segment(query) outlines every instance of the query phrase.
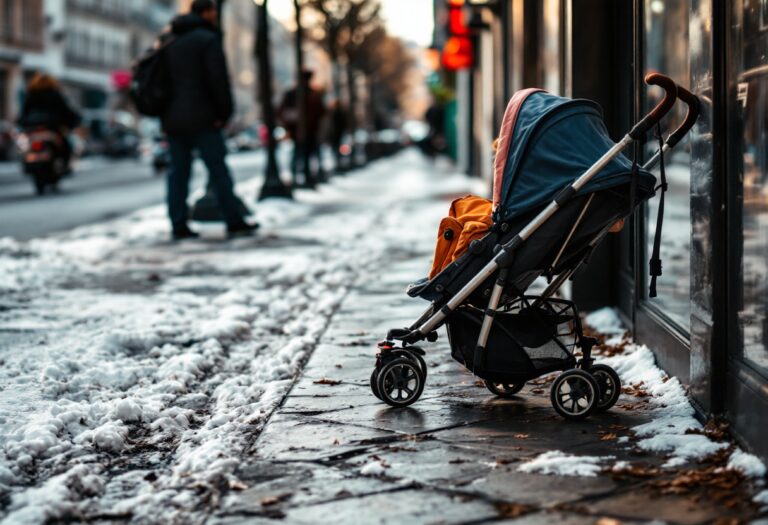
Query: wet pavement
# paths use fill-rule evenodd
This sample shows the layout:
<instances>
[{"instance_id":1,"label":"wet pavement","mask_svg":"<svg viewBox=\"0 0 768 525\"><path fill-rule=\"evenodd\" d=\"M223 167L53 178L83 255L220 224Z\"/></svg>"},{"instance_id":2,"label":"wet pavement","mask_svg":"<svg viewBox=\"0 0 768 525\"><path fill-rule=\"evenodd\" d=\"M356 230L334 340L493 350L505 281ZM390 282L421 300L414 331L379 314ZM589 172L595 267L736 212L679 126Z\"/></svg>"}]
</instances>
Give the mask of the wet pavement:
<instances>
[{"instance_id":1,"label":"wet pavement","mask_svg":"<svg viewBox=\"0 0 768 525\"><path fill-rule=\"evenodd\" d=\"M681 474L674 470L658 470L665 458L649 455L633 446L630 428L650 420L647 411L617 408L582 422L567 422L557 416L549 402L549 384L544 379L528 385L515 399L497 399L450 358L447 339L442 331L440 340L426 349L429 375L422 398L409 408L391 409L373 396L367 383L373 366L376 343L389 328L410 325L426 304L406 296L402 291L406 283L419 275L430 254L417 252L387 264L379 274L356 286L335 316L324 337L280 409L272 417L238 472L245 485L223 497L209 523L425 523L643 523L653 520L684 524L704 523L732 518L742 521L756 517L756 509L731 486L731 500L704 487L673 489ZM625 473L604 472L592 477L529 474L518 471L519 464L550 450L589 456L613 456L607 464L627 460L633 467ZM639 401L624 394L618 405L637 406Z\"/></svg>"}]
</instances>

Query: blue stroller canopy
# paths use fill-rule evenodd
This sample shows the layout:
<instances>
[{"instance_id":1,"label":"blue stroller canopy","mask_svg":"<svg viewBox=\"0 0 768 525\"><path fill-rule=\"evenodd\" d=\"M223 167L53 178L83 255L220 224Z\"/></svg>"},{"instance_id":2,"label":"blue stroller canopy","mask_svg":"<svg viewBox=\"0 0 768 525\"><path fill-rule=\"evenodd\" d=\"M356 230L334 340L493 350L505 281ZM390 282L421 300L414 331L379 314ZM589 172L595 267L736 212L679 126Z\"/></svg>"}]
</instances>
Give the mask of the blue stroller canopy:
<instances>
[{"instance_id":1,"label":"blue stroller canopy","mask_svg":"<svg viewBox=\"0 0 768 525\"><path fill-rule=\"evenodd\" d=\"M502 136L506 130L512 136L504 138L500 136L500 155L508 148L506 158L498 159L495 175L502 174L497 205L497 220L508 221L550 202L559 191L573 182L586 171L615 144L610 138L603 122L601 108L594 102L582 99L574 100L556 96L540 90L528 90L520 97L514 97L507 108L504 119L508 126L502 125ZM608 163L580 192L592 192L630 183L632 175L632 162L621 153ZM638 184L653 185L656 177L640 168L638 176ZM500 167L498 161L505 162Z\"/></svg>"}]
</instances>

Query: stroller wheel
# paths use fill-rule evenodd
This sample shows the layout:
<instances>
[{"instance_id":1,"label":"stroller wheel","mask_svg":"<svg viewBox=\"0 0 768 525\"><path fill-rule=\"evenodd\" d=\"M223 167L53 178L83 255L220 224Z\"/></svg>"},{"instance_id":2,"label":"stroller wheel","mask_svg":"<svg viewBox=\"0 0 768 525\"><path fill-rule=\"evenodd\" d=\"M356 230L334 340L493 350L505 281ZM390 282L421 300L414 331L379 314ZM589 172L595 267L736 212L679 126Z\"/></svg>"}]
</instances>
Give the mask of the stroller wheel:
<instances>
[{"instance_id":1,"label":"stroller wheel","mask_svg":"<svg viewBox=\"0 0 768 525\"><path fill-rule=\"evenodd\" d=\"M419 399L424 387L424 380L418 362L404 357L399 357L381 366L377 376L377 388L381 399L386 403L394 407L405 407Z\"/></svg>"},{"instance_id":2,"label":"stroller wheel","mask_svg":"<svg viewBox=\"0 0 768 525\"><path fill-rule=\"evenodd\" d=\"M558 414L567 419L578 420L585 418L596 408L600 397L600 389L596 380L590 373L580 369L572 369L564 372L555 379L551 388L551 402Z\"/></svg>"},{"instance_id":3,"label":"stroller wheel","mask_svg":"<svg viewBox=\"0 0 768 525\"><path fill-rule=\"evenodd\" d=\"M378 389L377 381L379 369L376 366L371 373L370 382L370 386L373 394L379 399L382 399Z\"/></svg>"},{"instance_id":4,"label":"stroller wheel","mask_svg":"<svg viewBox=\"0 0 768 525\"><path fill-rule=\"evenodd\" d=\"M589 371L596 380L600 389L600 396L595 410L600 411L605 411L613 407L617 401L621 393L621 382L617 373L612 367L602 364L592 365Z\"/></svg>"},{"instance_id":5,"label":"stroller wheel","mask_svg":"<svg viewBox=\"0 0 768 525\"><path fill-rule=\"evenodd\" d=\"M485 380L484 382L486 387L489 391L497 396L504 398L510 398L520 392L525 385L525 382L515 383L501 383Z\"/></svg>"},{"instance_id":6,"label":"stroller wheel","mask_svg":"<svg viewBox=\"0 0 768 525\"><path fill-rule=\"evenodd\" d=\"M405 350L399 350L394 352L397 356L401 356L415 361L418 365L422 373L422 381L426 380L427 372L427 366L425 361L422 356L417 353L411 351Z\"/></svg>"}]
</instances>

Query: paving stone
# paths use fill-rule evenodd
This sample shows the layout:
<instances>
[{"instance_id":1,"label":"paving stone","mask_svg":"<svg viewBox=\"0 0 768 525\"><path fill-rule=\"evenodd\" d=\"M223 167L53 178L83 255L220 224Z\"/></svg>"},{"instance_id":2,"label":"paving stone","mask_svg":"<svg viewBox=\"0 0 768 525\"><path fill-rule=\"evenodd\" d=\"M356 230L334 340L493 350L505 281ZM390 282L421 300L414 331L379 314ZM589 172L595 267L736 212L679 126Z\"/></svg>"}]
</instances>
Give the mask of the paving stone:
<instances>
[{"instance_id":1,"label":"paving stone","mask_svg":"<svg viewBox=\"0 0 768 525\"><path fill-rule=\"evenodd\" d=\"M296 506L320 503L333 500L366 495L398 488L397 485L377 478L356 475L357 471L348 473L336 468L307 463L291 463L255 462L244 466L238 470L238 477L249 487L225 498L217 510L217 516L255 516L262 515L266 517L278 515L286 508Z\"/></svg>"},{"instance_id":2,"label":"paving stone","mask_svg":"<svg viewBox=\"0 0 768 525\"><path fill-rule=\"evenodd\" d=\"M278 414L272 418L253 448L256 458L285 461L316 460L350 452L355 449L366 447L369 441L390 438L397 439L397 433L380 430L374 428L339 424L332 424L299 416Z\"/></svg>"},{"instance_id":3,"label":"paving stone","mask_svg":"<svg viewBox=\"0 0 768 525\"><path fill-rule=\"evenodd\" d=\"M285 522L295 524L309 524L326 523L358 525L362 523L378 524L399 523L411 525L428 524L455 524L494 518L499 514L492 504L478 499L468 500L462 497L415 489L345 499L316 505L287 509Z\"/></svg>"},{"instance_id":4,"label":"paving stone","mask_svg":"<svg viewBox=\"0 0 768 525\"><path fill-rule=\"evenodd\" d=\"M662 497L647 491L629 491L596 501L584 504L584 508L594 514L606 514L621 517L629 517L640 520L649 521L653 520L690 525L710 522L715 517L725 520L735 517L738 521L739 514L711 500L704 499L695 502L688 498L671 495Z\"/></svg>"}]
</instances>

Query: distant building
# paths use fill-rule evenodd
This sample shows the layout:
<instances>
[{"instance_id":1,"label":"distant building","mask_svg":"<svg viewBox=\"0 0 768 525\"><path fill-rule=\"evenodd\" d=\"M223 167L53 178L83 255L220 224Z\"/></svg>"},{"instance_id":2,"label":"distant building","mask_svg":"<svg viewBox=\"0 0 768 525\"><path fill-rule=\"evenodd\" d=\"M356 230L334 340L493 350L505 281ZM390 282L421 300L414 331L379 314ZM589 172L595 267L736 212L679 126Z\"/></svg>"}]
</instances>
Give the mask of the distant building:
<instances>
[{"instance_id":1,"label":"distant building","mask_svg":"<svg viewBox=\"0 0 768 525\"><path fill-rule=\"evenodd\" d=\"M45 18L43 8L43 0L0 0L0 121L13 119L18 104L17 93L18 86L23 84L25 71L24 62L28 55L42 53L44 45L43 31L45 23Z\"/></svg>"},{"instance_id":2,"label":"distant building","mask_svg":"<svg viewBox=\"0 0 768 525\"><path fill-rule=\"evenodd\" d=\"M25 84L36 71L45 71L59 78L72 103L80 108L95 131L110 118L110 112L116 108L125 107L125 98L118 80L124 79L133 59L150 46L157 35L175 12L175 0L0 0L0 120L10 120L16 117L22 103Z\"/></svg>"}]
</instances>

